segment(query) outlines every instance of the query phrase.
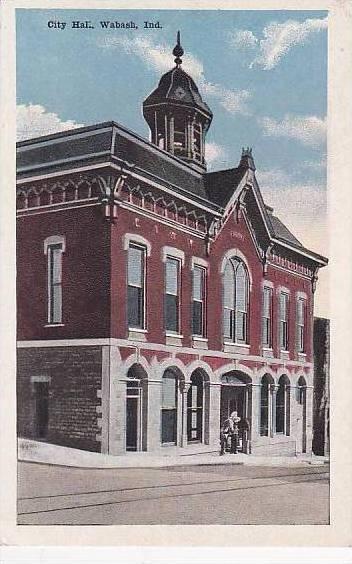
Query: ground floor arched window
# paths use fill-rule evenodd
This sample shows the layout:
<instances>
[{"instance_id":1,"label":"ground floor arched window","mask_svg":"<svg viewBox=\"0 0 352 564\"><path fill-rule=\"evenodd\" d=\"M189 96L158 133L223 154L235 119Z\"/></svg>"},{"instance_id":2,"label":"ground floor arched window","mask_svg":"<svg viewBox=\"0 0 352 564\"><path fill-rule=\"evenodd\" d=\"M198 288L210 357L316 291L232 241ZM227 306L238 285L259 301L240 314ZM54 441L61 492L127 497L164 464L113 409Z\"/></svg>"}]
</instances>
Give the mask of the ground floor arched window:
<instances>
[{"instance_id":1,"label":"ground floor arched window","mask_svg":"<svg viewBox=\"0 0 352 564\"><path fill-rule=\"evenodd\" d=\"M271 420L272 404L271 380L268 375L264 375L261 380L260 395L260 436L269 436L272 424Z\"/></svg>"},{"instance_id":2,"label":"ground floor arched window","mask_svg":"<svg viewBox=\"0 0 352 564\"><path fill-rule=\"evenodd\" d=\"M188 442L201 442L203 437L203 414L204 392L203 378L201 373L199 371L195 371L191 377L191 382L187 394L187 436Z\"/></svg>"},{"instance_id":3,"label":"ground floor arched window","mask_svg":"<svg viewBox=\"0 0 352 564\"><path fill-rule=\"evenodd\" d=\"M172 370L168 369L163 373L162 384L162 393L161 416L161 442L164 444L176 444L177 440L177 387L178 379L176 374Z\"/></svg>"},{"instance_id":4,"label":"ground floor arched window","mask_svg":"<svg viewBox=\"0 0 352 564\"><path fill-rule=\"evenodd\" d=\"M276 396L276 414L275 418L276 422L276 433L282 433L286 435L290 435L290 383L288 379L285 375L282 375L279 380Z\"/></svg>"}]
</instances>

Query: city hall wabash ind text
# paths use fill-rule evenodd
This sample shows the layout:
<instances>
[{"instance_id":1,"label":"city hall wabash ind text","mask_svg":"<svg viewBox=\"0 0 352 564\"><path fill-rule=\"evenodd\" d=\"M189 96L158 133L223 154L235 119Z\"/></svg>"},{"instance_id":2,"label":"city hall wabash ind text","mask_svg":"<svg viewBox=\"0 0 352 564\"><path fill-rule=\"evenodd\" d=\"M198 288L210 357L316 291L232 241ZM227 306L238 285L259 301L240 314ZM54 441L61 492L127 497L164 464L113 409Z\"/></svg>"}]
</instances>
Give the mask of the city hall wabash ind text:
<instances>
[{"instance_id":1,"label":"city hall wabash ind text","mask_svg":"<svg viewBox=\"0 0 352 564\"><path fill-rule=\"evenodd\" d=\"M282 455L311 452L313 393L313 310L318 271L328 260L304 247L264 202L256 178L252 149L243 149L236 167L207 173L205 157L205 138L213 116L192 78L181 68L183 51L179 39L174 50L175 66L161 77L158 87L143 101L143 114L150 130L150 142L114 121L35 138L17 144L17 204L18 371L17 388L18 436L117 456L128 451L166 452L218 450L220 423L234 410L249 422L248 454Z\"/></svg>"}]
</instances>

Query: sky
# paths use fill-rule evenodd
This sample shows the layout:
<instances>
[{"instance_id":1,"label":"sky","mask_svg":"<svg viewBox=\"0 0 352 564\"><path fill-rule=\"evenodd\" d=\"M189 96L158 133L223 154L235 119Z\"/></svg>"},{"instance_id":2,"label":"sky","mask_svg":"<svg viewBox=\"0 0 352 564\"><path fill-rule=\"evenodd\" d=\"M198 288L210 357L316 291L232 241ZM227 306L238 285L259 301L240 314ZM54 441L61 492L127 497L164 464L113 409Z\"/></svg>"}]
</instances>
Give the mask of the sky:
<instances>
[{"instance_id":1,"label":"sky","mask_svg":"<svg viewBox=\"0 0 352 564\"><path fill-rule=\"evenodd\" d=\"M196 82L203 98L212 109L214 117L207 136L206 155L209 171L238 166L242 146L252 146L258 181L265 200L305 246L324 255L328 255L326 193L327 36L327 12L319 11L128 10L40 10L18 9L17 14L17 130L18 140L85 125L114 120L148 139L148 127L142 115L142 102L156 86L162 74L174 67L172 52L179 29L184 52L183 67ZM320 271L320 281L316 295L315 315L328 316L328 273L326 268ZM102 28L100 21L125 23L134 22L135 28ZM72 28L72 21L90 21L90 29ZM143 27L146 21L154 24L159 21L159 28Z\"/></svg>"}]
</instances>

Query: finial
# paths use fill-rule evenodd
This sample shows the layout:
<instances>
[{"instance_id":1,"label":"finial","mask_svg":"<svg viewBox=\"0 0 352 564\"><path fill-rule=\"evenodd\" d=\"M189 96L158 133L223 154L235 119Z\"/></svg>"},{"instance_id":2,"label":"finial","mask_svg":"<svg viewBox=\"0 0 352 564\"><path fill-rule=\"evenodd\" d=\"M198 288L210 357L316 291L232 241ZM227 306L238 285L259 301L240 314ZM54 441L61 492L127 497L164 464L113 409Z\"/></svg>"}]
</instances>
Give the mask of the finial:
<instances>
[{"instance_id":1,"label":"finial","mask_svg":"<svg viewBox=\"0 0 352 564\"><path fill-rule=\"evenodd\" d=\"M180 57L184 54L184 51L180 43L180 31L178 31L177 34L177 43L173 50L173 55L176 57L174 61L175 62L177 67L181 66L182 60Z\"/></svg>"}]
</instances>

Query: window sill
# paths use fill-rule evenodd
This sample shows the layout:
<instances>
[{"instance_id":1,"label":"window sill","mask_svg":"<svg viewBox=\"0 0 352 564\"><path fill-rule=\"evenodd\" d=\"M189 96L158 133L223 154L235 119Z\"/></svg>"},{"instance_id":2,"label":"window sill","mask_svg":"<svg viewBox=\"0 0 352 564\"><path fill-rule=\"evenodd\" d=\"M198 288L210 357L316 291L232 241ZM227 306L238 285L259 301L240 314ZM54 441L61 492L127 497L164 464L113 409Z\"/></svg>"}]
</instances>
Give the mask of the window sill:
<instances>
[{"instance_id":1,"label":"window sill","mask_svg":"<svg viewBox=\"0 0 352 564\"><path fill-rule=\"evenodd\" d=\"M174 333L166 333L166 345L178 346L182 346L182 343L183 335Z\"/></svg>"},{"instance_id":2,"label":"window sill","mask_svg":"<svg viewBox=\"0 0 352 564\"><path fill-rule=\"evenodd\" d=\"M208 339L206 338L192 335L192 346L193 348L202 349L208 349Z\"/></svg>"},{"instance_id":3,"label":"window sill","mask_svg":"<svg viewBox=\"0 0 352 564\"><path fill-rule=\"evenodd\" d=\"M146 339L147 330L143 329L133 328L129 328L128 333L128 338L129 340L140 341L144 342Z\"/></svg>"},{"instance_id":4,"label":"window sill","mask_svg":"<svg viewBox=\"0 0 352 564\"><path fill-rule=\"evenodd\" d=\"M58 327L63 327L66 325L63 323L48 323L50 324L45 324L44 326L45 328Z\"/></svg>"},{"instance_id":5,"label":"window sill","mask_svg":"<svg viewBox=\"0 0 352 564\"><path fill-rule=\"evenodd\" d=\"M289 360L290 356L290 354L289 350L281 350L280 353L280 358L284 360Z\"/></svg>"},{"instance_id":6,"label":"window sill","mask_svg":"<svg viewBox=\"0 0 352 564\"><path fill-rule=\"evenodd\" d=\"M250 345L245 343L242 344L238 343L229 342L225 341L223 345L223 351L225 352L241 354L249 354Z\"/></svg>"},{"instance_id":7,"label":"window sill","mask_svg":"<svg viewBox=\"0 0 352 564\"><path fill-rule=\"evenodd\" d=\"M273 348L263 347L262 349L262 353L264 357L273 358L274 356Z\"/></svg>"}]
</instances>

